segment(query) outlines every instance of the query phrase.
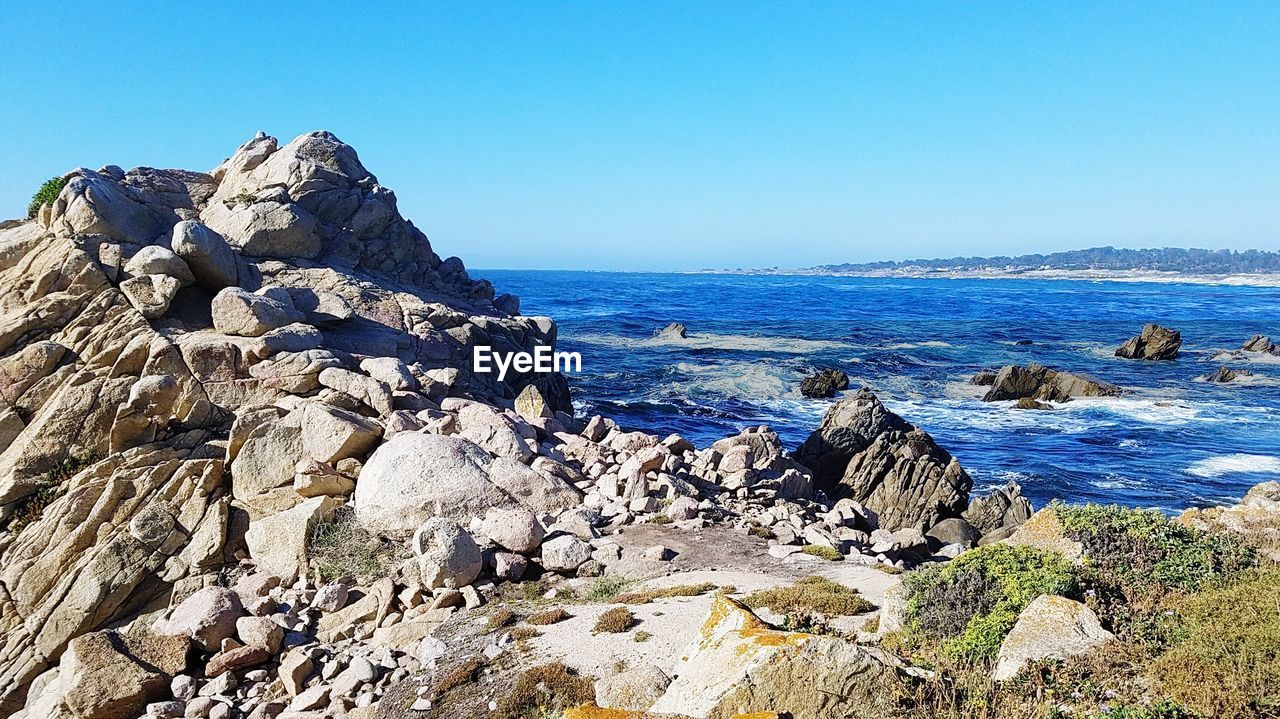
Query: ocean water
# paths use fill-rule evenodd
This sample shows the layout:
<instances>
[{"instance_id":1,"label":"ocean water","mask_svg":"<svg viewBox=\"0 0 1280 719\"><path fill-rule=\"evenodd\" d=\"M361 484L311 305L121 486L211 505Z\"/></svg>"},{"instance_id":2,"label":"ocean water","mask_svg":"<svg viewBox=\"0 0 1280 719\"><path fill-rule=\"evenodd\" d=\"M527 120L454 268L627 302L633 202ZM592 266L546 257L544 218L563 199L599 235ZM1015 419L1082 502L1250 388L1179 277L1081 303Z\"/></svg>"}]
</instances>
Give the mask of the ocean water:
<instances>
[{"instance_id":1,"label":"ocean water","mask_svg":"<svg viewBox=\"0 0 1280 719\"><path fill-rule=\"evenodd\" d=\"M1253 483L1280 478L1280 357L1222 358L1255 333L1280 335L1280 290L1273 288L1079 281L905 279L493 270L475 273L522 297L522 313L552 316L559 324L559 349L580 352L584 371L569 377L579 411L609 415L626 427L659 433L678 432L701 446L751 425L770 424L793 450L817 424L830 401L805 399L798 383L816 367L839 367L849 374L853 387L868 386L893 410L924 429L961 461L980 489L1016 479L1038 507L1055 498L1175 510L1237 501ZM1009 402L983 403L981 388L967 384L974 372L1033 361L1115 383L1130 391L1120 398L1078 399L1050 411L1016 410ZM1113 357L1114 349L1147 322L1156 322L1182 331L1182 356L1174 362L1141 362ZM1248 383L1217 385L1195 379L1223 364L1255 373ZM689 339L679 342L654 339L654 331L674 320L687 325Z\"/></svg>"}]
</instances>

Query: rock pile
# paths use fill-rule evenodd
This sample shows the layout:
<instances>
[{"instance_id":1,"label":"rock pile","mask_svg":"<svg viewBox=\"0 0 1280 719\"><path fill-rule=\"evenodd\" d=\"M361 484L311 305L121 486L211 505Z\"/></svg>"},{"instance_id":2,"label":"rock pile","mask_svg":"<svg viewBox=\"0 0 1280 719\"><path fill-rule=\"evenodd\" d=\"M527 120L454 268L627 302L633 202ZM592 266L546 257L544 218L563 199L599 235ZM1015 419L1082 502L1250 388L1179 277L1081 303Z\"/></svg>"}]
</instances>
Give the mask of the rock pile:
<instances>
[{"instance_id":1,"label":"rock pile","mask_svg":"<svg viewBox=\"0 0 1280 719\"><path fill-rule=\"evenodd\" d=\"M983 401L1001 401L1026 399L1057 402L1066 402L1076 397L1117 396L1123 392L1120 387L1084 376L1056 370L1034 363L1027 366L1009 365L1002 368L991 378L982 373L975 377L973 383L992 387L983 397Z\"/></svg>"}]
</instances>

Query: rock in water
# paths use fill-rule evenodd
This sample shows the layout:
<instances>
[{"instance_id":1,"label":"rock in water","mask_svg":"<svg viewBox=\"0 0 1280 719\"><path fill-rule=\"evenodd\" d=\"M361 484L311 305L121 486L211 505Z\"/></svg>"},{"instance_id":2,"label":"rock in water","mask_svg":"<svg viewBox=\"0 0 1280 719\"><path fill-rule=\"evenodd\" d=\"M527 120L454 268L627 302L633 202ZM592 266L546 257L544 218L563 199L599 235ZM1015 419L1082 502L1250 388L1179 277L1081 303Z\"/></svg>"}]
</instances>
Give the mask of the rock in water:
<instances>
[{"instance_id":1,"label":"rock in water","mask_svg":"<svg viewBox=\"0 0 1280 719\"><path fill-rule=\"evenodd\" d=\"M1198 378L1203 381L1213 383L1230 383L1242 377L1252 376L1252 372L1248 370L1233 370L1223 365L1213 372Z\"/></svg>"},{"instance_id":2,"label":"rock in water","mask_svg":"<svg viewBox=\"0 0 1280 719\"><path fill-rule=\"evenodd\" d=\"M1013 628L1001 644L992 678L998 681L1010 680L1029 662L1051 659L1063 660L1084 654L1114 639L1114 635L1104 629L1094 611L1079 602L1055 595L1041 595L1032 601L1022 612Z\"/></svg>"},{"instance_id":3,"label":"rock in water","mask_svg":"<svg viewBox=\"0 0 1280 719\"><path fill-rule=\"evenodd\" d=\"M810 398L829 398L834 396L836 392L848 389L849 385L849 380L845 372L838 369L823 369L818 371L813 375L804 379L801 384L801 392L803 396Z\"/></svg>"},{"instance_id":4,"label":"rock in water","mask_svg":"<svg viewBox=\"0 0 1280 719\"><path fill-rule=\"evenodd\" d=\"M1246 342L1241 346L1244 351L1265 353L1273 355L1280 356L1280 345L1271 341L1270 338L1259 334L1255 334Z\"/></svg>"},{"instance_id":5,"label":"rock in water","mask_svg":"<svg viewBox=\"0 0 1280 719\"><path fill-rule=\"evenodd\" d=\"M891 412L868 390L862 389L853 396L842 400L828 410L819 427L796 452L796 460L813 471L817 487L833 499L850 498L879 515L880 527L891 530L905 528L928 529L944 518L960 516L967 506L972 480L956 460L934 442L931 436Z\"/></svg>"},{"instance_id":6,"label":"rock in water","mask_svg":"<svg viewBox=\"0 0 1280 719\"><path fill-rule=\"evenodd\" d=\"M662 329L655 332L655 337L659 339L670 340L681 340L686 338L687 334L686 327L680 323L672 322Z\"/></svg>"},{"instance_id":7,"label":"rock in water","mask_svg":"<svg viewBox=\"0 0 1280 719\"><path fill-rule=\"evenodd\" d=\"M1131 359L1158 360L1171 360L1177 358L1181 342L1181 337L1178 331L1167 328L1154 324L1146 324L1138 336L1133 337L1116 350L1115 356Z\"/></svg>"},{"instance_id":8,"label":"rock in water","mask_svg":"<svg viewBox=\"0 0 1280 719\"><path fill-rule=\"evenodd\" d=\"M1027 366L1011 365L1003 367L998 373L990 389L983 397L983 401L1019 400L1025 398L1044 401L1067 402L1073 397L1086 396L1117 396L1123 392L1120 387L1084 376L1059 371L1034 363Z\"/></svg>"}]
</instances>

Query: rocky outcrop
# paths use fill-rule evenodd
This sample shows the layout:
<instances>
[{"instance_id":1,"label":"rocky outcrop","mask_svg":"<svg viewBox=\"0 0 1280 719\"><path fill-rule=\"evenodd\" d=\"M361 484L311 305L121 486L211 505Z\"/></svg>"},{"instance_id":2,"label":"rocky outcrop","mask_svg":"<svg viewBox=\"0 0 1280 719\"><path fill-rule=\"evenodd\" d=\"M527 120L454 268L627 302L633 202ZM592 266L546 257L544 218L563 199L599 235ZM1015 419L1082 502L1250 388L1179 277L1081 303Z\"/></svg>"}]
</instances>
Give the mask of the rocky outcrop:
<instances>
[{"instance_id":1,"label":"rocky outcrop","mask_svg":"<svg viewBox=\"0 0 1280 719\"><path fill-rule=\"evenodd\" d=\"M1253 372L1243 369L1232 369L1223 365L1213 372L1198 378L1201 381L1212 383L1218 383L1222 384L1234 382L1243 378L1252 376Z\"/></svg>"},{"instance_id":2,"label":"rocky outcrop","mask_svg":"<svg viewBox=\"0 0 1280 719\"><path fill-rule=\"evenodd\" d=\"M802 395L809 398L827 398L835 396L836 392L848 389L849 385L848 376L842 371L838 369L822 369L802 381L800 387Z\"/></svg>"},{"instance_id":3,"label":"rocky outcrop","mask_svg":"<svg viewBox=\"0 0 1280 719\"><path fill-rule=\"evenodd\" d=\"M925 530L945 518L959 516L967 506L972 480L955 459L933 441L932 437L885 408L871 392L864 389L832 407L824 417L820 426L797 451L796 460L815 469L816 487L834 498L850 498L879 516L880 527L892 530L909 527Z\"/></svg>"},{"instance_id":4,"label":"rocky outcrop","mask_svg":"<svg viewBox=\"0 0 1280 719\"><path fill-rule=\"evenodd\" d=\"M990 390L982 397L984 402L1028 399L1055 402L1066 402L1075 397L1118 396L1123 392L1119 387L1084 376L1055 370L1035 363L1027 366L1011 365L1001 368L992 382Z\"/></svg>"},{"instance_id":5,"label":"rocky outcrop","mask_svg":"<svg viewBox=\"0 0 1280 719\"><path fill-rule=\"evenodd\" d=\"M1154 324L1146 324L1140 334L1128 340L1115 351L1115 356L1130 359L1157 360L1174 360L1178 355L1182 340L1179 331L1167 328Z\"/></svg>"},{"instance_id":6,"label":"rocky outcrop","mask_svg":"<svg viewBox=\"0 0 1280 719\"><path fill-rule=\"evenodd\" d=\"M1204 531L1225 534L1237 537L1273 561L1280 562L1280 482L1272 481L1256 485L1249 490L1240 503L1228 507L1194 508L1184 511L1176 520L1183 525Z\"/></svg>"},{"instance_id":7,"label":"rocky outcrop","mask_svg":"<svg viewBox=\"0 0 1280 719\"><path fill-rule=\"evenodd\" d=\"M682 323L672 322L654 333L655 338L663 340L684 340L687 336L687 329Z\"/></svg>"}]
</instances>

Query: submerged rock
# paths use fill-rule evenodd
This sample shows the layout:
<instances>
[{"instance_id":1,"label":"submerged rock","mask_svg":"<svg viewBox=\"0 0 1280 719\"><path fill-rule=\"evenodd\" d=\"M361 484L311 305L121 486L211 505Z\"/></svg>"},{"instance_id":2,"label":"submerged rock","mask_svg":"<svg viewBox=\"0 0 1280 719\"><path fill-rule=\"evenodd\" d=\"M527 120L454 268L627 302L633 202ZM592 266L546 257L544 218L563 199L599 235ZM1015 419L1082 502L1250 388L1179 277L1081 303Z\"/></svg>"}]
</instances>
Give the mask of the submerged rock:
<instances>
[{"instance_id":1,"label":"submerged rock","mask_svg":"<svg viewBox=\"0 0 1280 719\"><path fill-rule=\"evenodd\" d=\"M682 323L672 322L662 329L655 332L655 337L659 339L670 340L678 340L685 339L687 335L686 327Z\"/></svg>"},{"instance_id":2,"label":"submerged rock","mask_svg":"<svg viewBox=\"0 0 1280 719\"><path fill-rule=\"evenodd\" d=\"M1251 371L1242 369L1236 371L1223 365L1213 372L1198 378L1203 381L1213 383L1230 383L1242 377L1246 377L1254 375Z\"/></svg>"},{"instance_id":3,"label":"submerged rock","mask_svg":"<svg viewBox=\"0 0 1280 719\"><path fill-rule=\"evenodd\" d=\"M1115 356L1130 359L1159 360L1171 360L1177 357L1181 344L1181 337L1178 331L1167 328L1154 324L1146 324L1140 334L1127 341L1115 351Z\"/></svg>"}]
</instances>

